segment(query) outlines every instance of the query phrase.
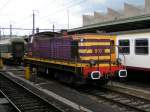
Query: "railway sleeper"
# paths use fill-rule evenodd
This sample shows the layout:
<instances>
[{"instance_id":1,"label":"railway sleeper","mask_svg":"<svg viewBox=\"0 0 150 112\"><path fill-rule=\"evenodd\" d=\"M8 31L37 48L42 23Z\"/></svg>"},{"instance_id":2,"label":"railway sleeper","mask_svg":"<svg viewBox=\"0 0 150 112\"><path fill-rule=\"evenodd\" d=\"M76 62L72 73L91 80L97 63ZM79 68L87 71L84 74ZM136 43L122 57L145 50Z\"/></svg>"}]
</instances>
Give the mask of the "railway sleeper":
<instances>
[{"instance_id":1,"label":"railway sleeper","mask_svg":"<svg viewBox=\"0 0 150 112\"><path fill-rule=\"evenodd\" d=\"M42 110L47 109L51 108L50 107L46 106L37 106L31 105L33 106L27 106L25 107L24 105L24 110L29 111L27 110L40 109L44 109Z\"/></svg>"},{"instance_id":2,"label":"railway sleeper","mask_svg":"<svg viewBox=\"0 0 150 112\"><path fill-rule=\"evenodd\" d=\"M12 96L17 98L21 97L19 98L27 98L30 99L28 98L32 99L35 98L29 94L28 95L26 94L20 94L22 92L14 92L10 91L6 91L4 92L10 96ZM19 97L18 95L19 94Z\"/></svg>"},{"instance_id":3,"label":"railway sleeper","mask_svg":"<svg viewBox=\"0 0 150 112\"><path fill-rule=\"evenodd\" d=\"M18 94L21 92L17 93L19 92L7 91L4 90L4 93L14 97L18 97ZM23 97L22 94L21 97Z\"/></svg>"},{"instance_id":4,"label":"railway sleeper","mask_svg":"<svg viewBox=\"0 0 150 112\"><path fill-rule=\"evenodd\" d=\"M26 105L32 104L37 105L45 104L43 103L39 101L40 102L36 101L23 101L25 100L22 101L18 102L20 101L15 101L19 104L20 103L22 103ZM46 103L45 105L47 105Z\"/></svg>"},{"instance_id":5,"label":"railway sleeper","mask_svg":"<svg viewBox=\"0 0 150 112\"><path fill-rule=\"evenodd\" d=\"M15 101L15 104L26 103L27 104L31 103L36 104L37 103L38 105L39 102L32 99L27 99L20 97L7 96L13 101Z\"/></svg>"},{"instance_id":6,"label":"railway sleeper","mask_svg":"<svg viewBox=\"0 0 150 112\"><path fill-rule=\"evenodd\" d=\"M118 101L122 102L120 101L127 100L127 98L122 97L117 97L119 98L114 98L114 100Z\"/></svg>"},{"instance_id":7,"label":"railway sleeper","mask_svg":"<svg viewBox=\"0 0 150 112\"><path fill-rule=\"evenodd\" d=\"M31 103L37 105L38 105L40 104L36 101L31 101L33 102L29 101L26 101L26 102L22 100L23 101L15 101L15 104L18 105L23 103L24 105L28 105L29 104L30 106Z\"/></svg>"},{"instance_id":8,"label":"railway sleeper","mask_svg":"<svg viewBox=\"0 0 150 112\"><path fill-rule=\"evenodd\" d=\"M127 104L137 106L141 105L141 103L138 101L131 101L131 102ZM142 104L142 105L143 105L144 104Z\"/></svg>"},{"instance_id":9,"label":"railway sleeper","mask_svg":"<svg viewBox=\"0 0 150 112\"><path fill-rule=\"evenodd\" d=\"M16 95L18 94L13 95L10 93L6 93L7 96L13 98L14 99L21 100L19 99L23 100L27 98L28 97L20 96ZM31 101L32 101L32 100L31 99Z\"/></svg>"},{"instance_id":10,"label":"railway sleeper","mask_svg":"<svg viewBox=\"0 0 150 112\"><path fill-rule=\"evenodd\" d=\"M127 100L122 100L119 102L123 103L126 103L127 104L131 102L129 99L125 99Z\"/></svg>"},{"instance_id":11,"label":"railway sleeper","mask_svg":"<svg viewBox=\"0 0 150 112\"><path fill-rule=\"evenodd\" d=\"M33 109L31 110L27 110L27 112L61 112L55 109Z\"/></svg>"},{"instance_id":12,"label":"railway sleeper","mask_svg":"<svg viewBox=\"0 0 150 112\"><path fill-rule=\"evenodd\" d=\"M144 104L146 105L142 105L136 106L141 109L146 109L150 110L150 104Z\"/></svg>"}]
</instances>

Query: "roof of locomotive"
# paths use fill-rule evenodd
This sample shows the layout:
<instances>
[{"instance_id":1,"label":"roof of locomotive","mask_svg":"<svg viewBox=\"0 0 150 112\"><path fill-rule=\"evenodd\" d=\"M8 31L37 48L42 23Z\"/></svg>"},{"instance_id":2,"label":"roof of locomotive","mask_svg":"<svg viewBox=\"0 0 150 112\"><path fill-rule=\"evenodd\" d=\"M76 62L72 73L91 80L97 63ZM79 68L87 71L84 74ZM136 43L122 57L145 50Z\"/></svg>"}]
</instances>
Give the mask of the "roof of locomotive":
<instances>
[{"instance_id":1,"label":"roof of locomotive","mask_svg":"<svg viewBox=\"0 0 150 112\"><path fill-rule=\"evenodd\" d=\"M32 35L33 39L35 36L35 39L41 40L46 39L68 39L79 40L83 38L86 39L97 39L104 38L108 38L112 36L113 36L115 35L111 35L106 33L87 33L81 34L67 35L62 35L62 33L52 32L41 32L39 33L38 33L33 36Z\"/></svg>"},{"instance_id":2,"label":"roof of locomotive","mask_svg":"<svg viewBox=\"0 0 150 112\"><path fill-rule=\"evenodd\" d=\"M60 33L47 31L48 32L40 32L33 35L30 35L38 38L40 37L44 37L42 38L47 37L49 38L61 35Z\"/></svg>"},{"instance_id":3,"label":"roof of locomotive","mask_svg":"<svg viewBox=\"0 0 150 112\"><path fill-rule=\"evenodd\" d=\"M55 32L46 31L48 32L40 32L35 34L34 37L39 38L53 38L57 37L55 38L61 37L66 37L79 36L94 36L92 35L97 36L109 36L114 34L109 34L104 32L94 33L87 33L79 34L65 35L65 36L61 33ZM31 36L33 36L32 34Z\"/></svg>"},{"instance_id":4,"label":"roof of locomotive","mask_svg":"<svg viewBox=\"0 0 150 112\"><path fill-rule=\"evenodd\" d=\"M112 33L112 35L104 33L98 34L100 33L83 33L85 34L80 34L70 35L74 38L78 38L91 39L99 39L104 38L102 39L107 38L112 38L116 36L117 35L113 35Z\"/></svg>"},{"instance_id":5,"label":"roof of locomotive","mask_svg":"<svg viewBox=\"0 0 150 112\"><path fill-rule=\"evenodd\" d=\"M77 34L72 34L74 37L74 35L77 36L94 36L92 35L99 36L111 36L116 34L111 34L103 32L100 33L89 33Z\"/></svg>"}]
</instances>

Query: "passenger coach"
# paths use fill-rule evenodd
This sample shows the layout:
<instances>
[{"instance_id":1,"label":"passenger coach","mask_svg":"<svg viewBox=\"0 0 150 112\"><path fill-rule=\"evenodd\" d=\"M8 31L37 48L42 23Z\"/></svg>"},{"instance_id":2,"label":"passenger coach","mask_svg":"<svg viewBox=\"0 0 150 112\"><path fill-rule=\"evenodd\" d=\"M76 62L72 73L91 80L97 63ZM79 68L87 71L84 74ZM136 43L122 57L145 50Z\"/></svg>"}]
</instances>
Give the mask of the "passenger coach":
<instances>
[{"instance_id":1,"label":"passenger coach","mask_svg":"<svg viewBox=\"0 0 150 112\"><path fill-rule=\"evenodd\" d=\"M23 62L23 60L25 49L25 43L24 39L20 38L9 38L1 40L0 41L0 57L3 59L4 63L18 63L18 64L22 62Z\"/></svg>"},{"instance_id":2,"label":"passenger coach","mask_svg":"<svg viewBox=\"0 0 150 112\"><path fill-rule=\"evenodd\" d=\"M119 50L118 48L116 52L117 55L121 60L124 65L127 66L127 69L132 70L141 71L145 71L150 72L150 33L148 32L146 32L140 33L140 30L138 34L136 31L136 33L120 34L117 36L117 46L119 46Z\"/></svg>"}]
</instances>

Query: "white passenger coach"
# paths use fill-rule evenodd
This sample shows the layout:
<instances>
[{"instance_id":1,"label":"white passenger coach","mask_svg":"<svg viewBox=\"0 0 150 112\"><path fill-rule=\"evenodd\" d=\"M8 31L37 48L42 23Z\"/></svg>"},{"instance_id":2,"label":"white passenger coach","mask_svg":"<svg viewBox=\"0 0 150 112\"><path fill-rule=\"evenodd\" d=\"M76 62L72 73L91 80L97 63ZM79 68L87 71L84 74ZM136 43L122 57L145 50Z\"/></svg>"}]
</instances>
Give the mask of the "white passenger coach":
<instances>
[{"instance_id":1,"label":"white passenger coach","mask_svg":"<svg viewBox=\"0 0 150 112\"><path fill-rule=\"evenodd\" d=\"M117 35L117 43L118 49L116 51L118 58L120 58L123 64L127 66L128 69L136 70L149 71L150 71L150 32L138 33L137 32L135 33L121 34Z\"/></svg>"}]
</instances>

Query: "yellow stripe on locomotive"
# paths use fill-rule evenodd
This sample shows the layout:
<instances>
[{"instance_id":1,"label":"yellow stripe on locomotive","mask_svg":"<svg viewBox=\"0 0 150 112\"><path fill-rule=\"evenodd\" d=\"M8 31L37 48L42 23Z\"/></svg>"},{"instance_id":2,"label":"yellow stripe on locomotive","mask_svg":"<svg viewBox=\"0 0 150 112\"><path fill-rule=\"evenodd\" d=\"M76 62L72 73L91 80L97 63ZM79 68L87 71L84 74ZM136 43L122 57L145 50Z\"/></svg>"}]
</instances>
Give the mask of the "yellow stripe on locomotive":
<instances>
[{"instance_id":1,"label":"yellow stripe on locomotive","mask_svg":"<svg viewBox=\"0 0 150 112\"><path fill-rule=\"evenodd\" d=\"M100 56L96 55L98 56L80 56L80 60L88 60L86 61L95 60L100 60L98 61L102 60L100 61L105 60L110 60L110 56Z\"/></svg>"},{"instance_id":2,"label":"yellow stripe on locomotive","mask_svg":"<svg viewBox=\"0 0 150 112\"><path fill-rule=\"evenodd\" d=\"M105 45L110 45L110 43L108 42L102 42L104 43L100 42L81 42L80 41L79 46L93 46L98 45L96 46L102 45L100 46ZM87 40L88 40L88 39L87 38ZM97 38L97 40L98 40L98 39Z\"/></svg>"},{"instance_id":3,"label":"yellow stripe on locomotive","mask_svg":"<svg viewBox=\"0 0 150 112\"><path fill-rule=\"evenodd\" d=\"M89 34L85 34L83 35L75 35L74 38L76 40L82 39L84 41L79 42L79 49L78 51L80 55L80 53L83 54L89 54L89 56L80 56L80 59L83 60L103 60L108 59L106 60L110 59L110 54L111 56L111 61L114 61L112 62L116 61L115 46L116 40L116 36L112 35L111 36L109 35L95 35ZM99 41L102 39L107 39L111 41ZM103 52L104 55L105 53L105 56L103 56L99 55ZM94 51L91 47L90 49L90 46L94 47L95 45L95 47ZM80 47L85 47L82 49L80 49ZM107 47L103 49L100 48L103 47ZM91 55L96 54L98 55L93 56ZM94 38L94 42L93 40ZM111 45L111 49L110 47ZM96 48L97 46L97 50Z\"/></svg>"}]
</instances>

